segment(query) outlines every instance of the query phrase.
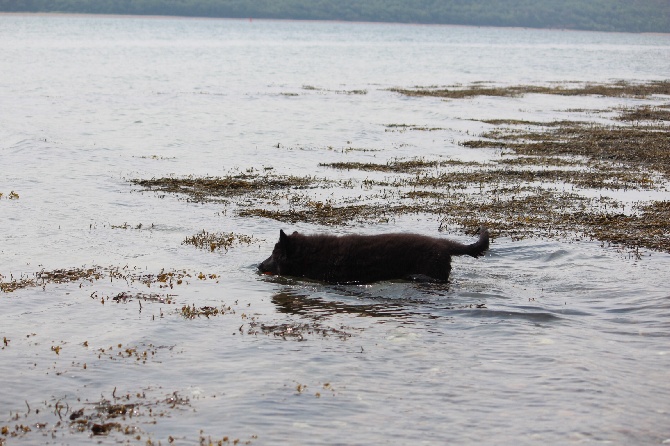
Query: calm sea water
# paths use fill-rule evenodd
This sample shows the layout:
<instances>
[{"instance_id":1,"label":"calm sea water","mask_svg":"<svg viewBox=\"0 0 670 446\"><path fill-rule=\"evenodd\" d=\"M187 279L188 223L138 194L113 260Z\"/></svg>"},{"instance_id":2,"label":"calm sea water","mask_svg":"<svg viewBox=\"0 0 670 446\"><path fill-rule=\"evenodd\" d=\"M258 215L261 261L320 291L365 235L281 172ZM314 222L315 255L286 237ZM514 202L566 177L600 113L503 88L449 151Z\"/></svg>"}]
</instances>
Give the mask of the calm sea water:
<instances>
[{"instance_id":1,"label":"calm sea water","mask_svg":"<svg viewBox=\"0 0 670 446\"><path fill-rule=\"evenodd\" d=\"M120 269L126 277L38 286L0 295L0 427L8 427L0 443L72 444L89 442L90 428L79 430L69 414L83 408L86 414L108 411L105 402L135 405L114 419L123 428L94 438L101 443L190 444L225 439L256 444L436 444L453 443L494 444L581 443L658 444L670 442L670 255L646 252L640 260L590 241L497 239L485 259L456 259L450 286L391 283L341 287L302 282L268 280L257 275L254 266L269 254L280 230L360 232L412 231L436 235L439 223L433 216L406 216L387 223L331 228L239 217L224 203L194 204L178 197L142 192L127 180L175 175L216 176L249 170L344 179L358 174L319 167L321 162L348 161L385 162L395 157L486 159L491 153L462 149L457 142L488 127L474 119L552 119L564 110L599 109L663 101L585 97L476 98L458 101L403 98L388 88L488 81L506 85L555 82L665 79L670 71L670 36L433 26L179 19L0 15L0 193L0 272L5 282L45 270L90 267ZM203 230L253 235L257 242L211 253L181 242ZM189 273L173 289L150 288L133 278L166 270ZM224 315L186 319L178 312L183 305L230 307ZM387 132L389 123L444 127L442 132ZM310 192L319 201L348 192L321 189ZM108 299L123 292L135 298L119 303ZM617 198L633 201L646 198L640 192ZM300 338L290 330L309 325ZM469 239L455 228L448 236Z\"/></svg>"}]
</instances>

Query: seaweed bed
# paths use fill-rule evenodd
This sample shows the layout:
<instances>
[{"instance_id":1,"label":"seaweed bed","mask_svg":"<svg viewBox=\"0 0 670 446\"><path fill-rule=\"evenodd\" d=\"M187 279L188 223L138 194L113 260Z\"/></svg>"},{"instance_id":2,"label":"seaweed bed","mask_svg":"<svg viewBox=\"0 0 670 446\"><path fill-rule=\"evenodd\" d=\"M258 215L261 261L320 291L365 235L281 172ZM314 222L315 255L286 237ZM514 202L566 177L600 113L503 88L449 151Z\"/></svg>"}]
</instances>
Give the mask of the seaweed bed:
<instances>
[{"instance_id":1,"label":"seaweed bed","mask_svg":"<svg viewBox=\"0 0 670 446\"><path fill-rule=\"evenodd\" d=\"M440 230L455 226L470 232L483 225L489 227L494 235L519 239L530 236L559 237L568 240L591 239L629 249L638 256L640 248L670 253L670 236L667 223L670 219L670 201L626 202L596 191L665 191L670 177L670 141L668 105L643 106L603 111L616 115L607 123L567 121L540 122L517 120L482 121L493 127L479 136L459 142L465 148L494 150L498 155L488 162L466 162L449 159L389 159L386 163L344 162L319 164L320 168L353 171L350 179L338 180L254 173L216 178L159 178L131 181L149 191L177 193L189 200L202 201L230 198L226 203L237 216L250 218L265 217L292 224L302 222L325 226L383 223L405 214L427 214L437 217ZM643 97L654 94L670 94L670 81L658 81L645 84L618 83L567 88L562 86L529 88L507 87L505 96L529 92L555 94L594 94ZM324 189L335 187L342 191L358 189L365 192L358 197L321 199ZM375 176L362 178L357 172L373 172ZM483 94L481 85L473 88Z\"/></svg>"},{"instance_id":2,"label":"seaweed bed","mask_svg":"<svg viewBox=\"0 0 670 446\"><path fill-rule=\"evenodd\" d=\"M475 84L468 86L457 85L445 87L415 87L410 89L404 88L394 88L390 91L410 96L427 96L454 99L459 99L477 96L490 96L513 97L529 94L547 94L571 96L584 95L595 95L615 97L647 97L655 94L670 95L670 81L662 80L643 83L634 83L623 81L607 84L595 84L589 83L567 87L563 85L547 86L526 85L510 86L487 86L483 84Z\"/></svg>"}]
</instances>

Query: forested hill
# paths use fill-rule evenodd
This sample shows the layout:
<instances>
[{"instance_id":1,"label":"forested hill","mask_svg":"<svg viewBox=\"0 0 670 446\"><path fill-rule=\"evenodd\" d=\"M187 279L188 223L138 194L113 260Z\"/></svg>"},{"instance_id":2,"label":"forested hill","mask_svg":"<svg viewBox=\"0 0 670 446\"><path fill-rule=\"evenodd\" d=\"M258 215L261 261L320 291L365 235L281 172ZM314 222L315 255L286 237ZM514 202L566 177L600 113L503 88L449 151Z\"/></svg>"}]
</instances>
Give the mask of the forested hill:
<instances>
[{"instance_id":1,"label":"forested hill","mask_svg":"<svg viewBox=\"0 0 670 446\"><path fill-rule=\"evenodd\" d=\"M0 12L46 12L191 16L209 17L360 21L467 25L573 29L607 31L646 32L670 32L670 0L0 0Z\"/></svg>"}]
</instances>

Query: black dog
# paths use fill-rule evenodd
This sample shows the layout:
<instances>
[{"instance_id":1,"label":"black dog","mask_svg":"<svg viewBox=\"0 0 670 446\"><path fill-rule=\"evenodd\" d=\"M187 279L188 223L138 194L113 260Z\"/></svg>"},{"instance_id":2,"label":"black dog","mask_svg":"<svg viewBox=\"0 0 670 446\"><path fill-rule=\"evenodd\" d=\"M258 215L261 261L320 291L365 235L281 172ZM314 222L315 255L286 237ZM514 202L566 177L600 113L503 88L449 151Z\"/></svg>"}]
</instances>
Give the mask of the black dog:
<instances>
[{"instance_id":1,"label":"black dog","mask_svg":"<svg viewBox=\"0 0 670 446\"><path fill-rule=\"evenodd\" d=\"M286 235L281 229L279 242L275 246L271 256L261 263L258 268L261 273L267 274L300 277L331 283L366 283L384 280L401 279L425 280L447 282L451 268L451 255L467 255L478 257L484 254L489 247L489 235L488 230L481 228L478 242L468 245L449 240L413 234L351 235L340 236L324 235L305 235L295 232L291 235Z\"/></svg>"}]
</instances>

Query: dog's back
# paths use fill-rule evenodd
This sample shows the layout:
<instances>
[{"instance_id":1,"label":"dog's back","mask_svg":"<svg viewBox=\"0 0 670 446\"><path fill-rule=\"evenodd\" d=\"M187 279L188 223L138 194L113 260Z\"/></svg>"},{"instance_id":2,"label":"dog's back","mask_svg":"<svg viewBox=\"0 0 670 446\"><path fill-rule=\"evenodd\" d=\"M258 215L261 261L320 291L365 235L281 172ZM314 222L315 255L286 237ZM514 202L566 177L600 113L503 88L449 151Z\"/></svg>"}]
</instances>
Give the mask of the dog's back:
<instances>
[{"instance_id":1,"label":"dog's back","mask_svg":"<svg viewBox=\"0 0 670 446\"><path fill-rule=\"evenodd\" d=\"M489 235L487 230L483 229L477 242L468 245L450 240L414 234L348 235L343 236L321 235L305 235L294 232L290 237L280 232L280 242L276 245L272 255L258 267L263 272L309 278L334 283L362 283L419 276L439 281L447 281L451 268L451 255L469 255L475 257L483 255L489 247Z\"/></svg>"}]
</instances>

